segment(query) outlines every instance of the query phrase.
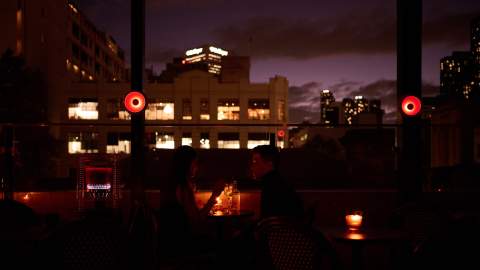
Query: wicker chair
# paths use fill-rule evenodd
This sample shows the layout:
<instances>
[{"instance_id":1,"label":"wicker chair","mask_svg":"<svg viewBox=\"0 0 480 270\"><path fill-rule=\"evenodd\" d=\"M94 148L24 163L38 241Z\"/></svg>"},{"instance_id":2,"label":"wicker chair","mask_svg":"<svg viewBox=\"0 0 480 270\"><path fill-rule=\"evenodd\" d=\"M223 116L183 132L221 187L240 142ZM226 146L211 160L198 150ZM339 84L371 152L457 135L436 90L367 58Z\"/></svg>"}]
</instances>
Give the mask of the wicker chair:
<instances>
[{"instance_id":1,"label":"wicker chair","mask_svg":"<svg viewBox=\"0 0 480 270\"><path fill-rule=\"evenodd\" d=\"M262 220L258 225L255 232L258 250L257 257L259 258L258 263L259 268L266 269L289 270L301 270L320 269L322 266L322 258L326 255L331 256L333 251L328 242L321 234L308 226L287 217L272 217Z\"/></svg>"},{"instance_id":2,"label":"wicker chair","mask_svg":"<svg viewBox=\"0 0 480 270\"><path fill-rule=\"evenodd\" d=\"M76 269L80 270L85 269L125 269L128 261L126 259L126 232L122 230L118 223L112 221L104 218L97 217L93 218L88 218L68 224L58 230L52 237L50 242L51 248L56 257L51 257L50 265L55 269Z\"/></svg>"}]
</instances>

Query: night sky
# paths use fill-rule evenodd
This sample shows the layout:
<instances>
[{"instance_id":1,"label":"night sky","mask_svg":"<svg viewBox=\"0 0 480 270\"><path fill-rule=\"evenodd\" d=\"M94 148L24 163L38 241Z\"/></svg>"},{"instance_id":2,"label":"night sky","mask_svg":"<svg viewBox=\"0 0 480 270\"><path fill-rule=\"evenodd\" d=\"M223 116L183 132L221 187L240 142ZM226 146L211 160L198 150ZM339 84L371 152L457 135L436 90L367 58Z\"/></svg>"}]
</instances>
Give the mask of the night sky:
<instances>
[{"instance_id":1,"label":"night sky","mask_svg":"<svg viewBox=\"0 0 480 270\"><path fill-rule=\"evenodd\" d=\"M278 75L286 76L290 83L290 122L296 122L306 119L316 123L319 117L319 92L323 89L331 89L338 101L347 96L362 95L368 98L380 98L387 113L384 120L388 122L394 120L396 65L396 2L392 0L244 0L240 1L224 0L147 0L146 27L146 63L158 72L175 56L182 56L184 50L208 43L233 51L236 55L251 55L251 82L267 82L268 78ZM469 21L480 14L480 0L424 0L423 67L424 95L433 95L439 90L439 59L450 54L453 50L470 50ZM79 0L80 9L101 29L112 35L129 56L130 46L130 0Z\"/></svg>"}]
</instances>

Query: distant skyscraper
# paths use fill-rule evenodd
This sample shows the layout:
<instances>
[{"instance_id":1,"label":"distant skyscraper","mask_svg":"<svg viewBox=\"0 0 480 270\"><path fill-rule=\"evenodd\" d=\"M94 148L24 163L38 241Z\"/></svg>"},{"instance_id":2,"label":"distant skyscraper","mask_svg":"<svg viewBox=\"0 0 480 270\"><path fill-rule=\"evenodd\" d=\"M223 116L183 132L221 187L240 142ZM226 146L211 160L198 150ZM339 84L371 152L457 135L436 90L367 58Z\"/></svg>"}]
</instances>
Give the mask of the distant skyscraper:
<instances>
[{"instance_id":1,"label":"distant skyscraper","mask_svg":"<svg viewBox=\"0 0 480 270\"><path fill-rule=\"evenodd\" d=\"M346 125L359 124L381 124L384 112L381 108L381 101L377 99L369 100L362 96L355 96L355 99L347 98L343 99L342 105L343 105L344 120Z\"/></svg>"},{"instance_id":2,"label":"distant skyscraper","mask_svg":"<svg viewBox=\"0 0 480 270\"><path fill-rule=\"evenodd\" d=\"M474 60L474 64L473 75L474 85L473 90L476 95L480 95L480 17L477 17L472 21L471 26L471 51L473 55Z\"/></svg>"},{"instance_id":3,"label":"distant skyscraper","mask_svg":"<svg viewBox=\"0 0 480 270\"><path fill-rule=\"evenodd\" d=\"M222 65L221 66L222 61L222 57L229 55L229 52L220 48L215 47L210 45L204 45L204 46L187 50L185 53L185 57L182 63L185 64L206 63L207 65L208 72L219 75L221 71Z\"/></svg>"},{"instance_id":4,"label":"distant skyscraper","mask_svg":"<svg viewBox=\"0 0 480 270\"><path fill-rule=\"evenodd\" d=\"M471 52L474 54L475 58L475 64L479 65L480 63L480 17L478 17L471 21Z\"/></svg>"},{"instance_id":5,"label":"distant skyscraper","mask_svg":"<svg viewBox=\"0 0 480 270\"><path fill-rule=\"evenodd\" d=\"M197 70L206 71L217 76L222 83L236 83L241 81L248 82L250 81L250 58L247 56L233 56L229 55L221 57L221 69L219 74L212 71L210 67L211 63L203 60L197 61L198 58L194 58L195 62L187 63L184 57L175 57L171 63L167 63L166 69L162 71L160 75L156 76L150 71L148 75L148 81L153 82L172 83L176 77L188 71Z\"/></svg>"},{"instance_id":6,"label":"distant skyscraper","mask_svg":"<svg viewBox=\"0 0 480 270\"><path fill-rule=\"evenodd\" d=\"M334 122L337 122L338 125L338 107L337 110L337 121L335 121L330 117L334 117L333 115L333 111L331 105L335 102L335 98L332 93L328 90L323 90L321 94L321 101L320 99L321 107L321 123L324 124L334 124Z\"/></svg>"},{"instance_id":7,"label":"distant skyscraper","mask_svg":"<svg viewBox=\"0 0 480 270\"><path fill-rule=\"evenodd\" d=\"M453 52L452 56L448 56L441 59L440 66L440 92L443 96L454 97L462 99L477 99L480 95L480 16L471 21L470 29L471 35L471 44L470 51L460 52Z\"/></svg>"},{"instance_id":8,"label":"distant skyscraper","mask_svg":"<svg viewBox=\"0 0 480 270\"><path fill-rule=\"evenodd\" d=\"M369 105L369 110L373 112L377 112L382 110L381 107L381 100L377 99L373 99L375 100L370 100Z\"/></svg>"},{"instance_id":9,"label":"distant skyscraper","mask_svg":"<svg viewBox=\"0 0 480 270\"><path fill-rule=\"evenodd\" d=\"M343 111L344 115L345 124L351 125L352 123L352 119L353 119L355 103L354 103L353 99L349 98L344 98L342 102Z\"/></svg>"},{"instance_id":10,"label":"distant skyscraper","mask_svg":"<svg viewBox=\"0 0 480 270\"><path fill-rule=\"evenodd\" d=\"M340 124L340 107L338 106L332 105L325 109L324 114L325 112L325 119L324 123L327 124L334 126Z\"/></svg>"},{"instance_id":11,"label":"distant skyscraper","mask_svg":"<svg viewBox=\"0 0 480 270\"><path fill-rule=\"evenodd\" d=\"M474 85L473 76L473 56L471 52L453 52L452 56L448 56L441 59L440 68L440 94L467 99L471 96L472 89Z\"/></svg>"},{"instance_id":12,"label":"distant skyscraper","mask_svg":"<svg viewBox=\"0 0 480 270\"><path fill-rule=\"evenodd\" d=\"M361 96L355 96L355 100L354 98L355 104L354 115L356 115L364 111L368 111L368 105L369 105L368 101L365 97Z\"/></svg>"}]
</instances>

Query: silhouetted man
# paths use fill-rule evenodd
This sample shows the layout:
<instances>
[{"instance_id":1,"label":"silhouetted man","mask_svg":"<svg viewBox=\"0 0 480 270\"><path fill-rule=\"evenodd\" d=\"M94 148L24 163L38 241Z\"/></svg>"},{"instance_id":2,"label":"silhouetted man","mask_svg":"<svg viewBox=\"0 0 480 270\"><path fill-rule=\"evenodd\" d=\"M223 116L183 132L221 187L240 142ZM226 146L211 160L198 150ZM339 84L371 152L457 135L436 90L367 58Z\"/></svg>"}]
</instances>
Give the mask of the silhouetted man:
<instances>
[{"instance_id":1,"label":"silhouetted man","mask_svg":"<svg viewBox=\"0 0 480 270\"><path fill-rule=\"evenodd\" d=\"M265 218L273 216L284 216L297 217L299 218L303 216L303 204L300 198L291 185L284 180L277 171L278 166L279 152L276 147L269 145L262 145L254 148L252 151L250 163L250 170L252 178L256 180L260 180L261 186L261 217Z\"/></svg>"}]
</instances>

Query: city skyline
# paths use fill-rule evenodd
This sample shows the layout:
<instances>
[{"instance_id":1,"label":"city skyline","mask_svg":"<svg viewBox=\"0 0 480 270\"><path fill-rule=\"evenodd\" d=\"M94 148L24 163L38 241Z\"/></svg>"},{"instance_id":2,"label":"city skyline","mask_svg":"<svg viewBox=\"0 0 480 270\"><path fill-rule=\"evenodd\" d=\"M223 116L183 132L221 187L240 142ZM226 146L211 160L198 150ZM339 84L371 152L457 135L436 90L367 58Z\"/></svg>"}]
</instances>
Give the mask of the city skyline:
<instances>
[{"instance_id":1,"label":"city skyline","mask_svg":"<svg viewBox=\"0 0 480 270\"><path fill-rule=\"evenodd\" d=\"M290 94L291 98L290 107L293 119L304 116L315 122L319 120L319 96L322 89L330 89L339 99L360 94L370 98L380 98L386 111L385 122L393 121L395 115L396 57L395 41L396 25L396 2L375 0L359 3L352 1L314 1L310 0L296 1L243 1L239 3L228 3L222 0L184 1L153 0L147 1L146 22L146 63L158 72L164 69L166 63L173 57L182 55L186 49L209 43L235 52L239 55L251 55L251 82L265 81L277 74L288 77L291 89ZM468 50L470 37L469 30L469 21L480 14L480 3L473 1L437 1L425 0L424 5L423 52L422 71L424 86L424 96L438 93L440 73L439 67L440 59L458 50ZM125 0L94 1L90 0L79 0L80 9L99 27L112 34L129 57L130 2Z\"/></svg>"}]
</instances>

